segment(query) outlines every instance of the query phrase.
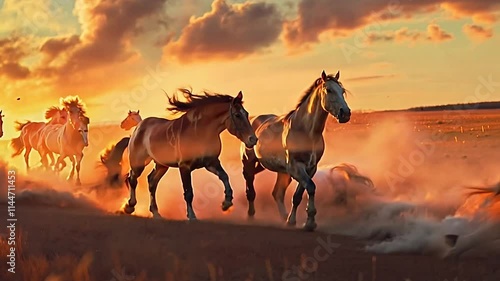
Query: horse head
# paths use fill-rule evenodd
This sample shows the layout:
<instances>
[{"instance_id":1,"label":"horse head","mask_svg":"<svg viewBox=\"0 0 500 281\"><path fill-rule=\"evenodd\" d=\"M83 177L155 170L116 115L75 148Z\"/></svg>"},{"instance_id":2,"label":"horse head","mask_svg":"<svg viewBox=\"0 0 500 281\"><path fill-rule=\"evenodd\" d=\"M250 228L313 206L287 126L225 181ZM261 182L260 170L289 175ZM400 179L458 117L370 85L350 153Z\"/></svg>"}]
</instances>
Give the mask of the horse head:
<instances>
[{"instance_id":1,"label":"horse head","mask_svg":"<svg viewBox=\"0 0 500 281\"><path fill-rule=\"evenodd\" d=\"M345 89L342 84L339 80L340 76L340 72L338 71L335 76L331 75L327 75L324 70L321 75L321 78L317 80L317 86L320 90L321 104L324 110L332 115L341 123L347 123L350 119L351 111L345 100Z\"/></svg>"},{"instance_id":2,"label":"horse head","mask_svg":"<svg viewBox=\"0 0 500 281\"><path fill-rule=\"evenodd\" d=\"M226 126L229 133L235 136L243 142L249 148L253 147L257 142L258 140L248 118L249 114L243 106L243 95L241 90L235 98L230 102L229 115Z\"/></svg>"},{"instance_id":3,"label":"horse head","mask_svg":"<svg viewBox=\"0 0 500 281\"><path fill-rule=\"evenodd\" d=\"M121 122L120 127L120 128L125 130L129 130L135 126L137 126L142 120L142 118L139 113L140 111L141 110L137 110L136 112L129 110L129 111L126 118Z\"/></svg>"}]
</instances>

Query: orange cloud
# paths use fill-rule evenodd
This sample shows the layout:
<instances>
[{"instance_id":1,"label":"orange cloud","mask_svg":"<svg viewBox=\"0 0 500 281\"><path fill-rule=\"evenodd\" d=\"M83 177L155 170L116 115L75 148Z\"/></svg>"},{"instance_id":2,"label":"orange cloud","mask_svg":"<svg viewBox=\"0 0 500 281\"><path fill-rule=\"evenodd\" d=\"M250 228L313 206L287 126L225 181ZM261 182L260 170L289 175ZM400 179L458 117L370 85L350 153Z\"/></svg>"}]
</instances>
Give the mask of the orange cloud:
<instances>
[{"instance_id":1,"label":"orange cloud","mask_svg":"<svg viewBox=\"0 0 500 281\"><path fill-rule=\"evenodd\" d=\"M179 38L175 41L169 42L164 49L165 56L175 56L179 61L186 62L191 62L195 60L228 59L240 58L251 54L268 47L276 41L281 33L282 21L280 13L275 5L262 2L256 3L247 2L242 4L227 4L225 0L214 0L211 11L198 18L191 18L190 23L183 29Z\"/></svg>"},{"instance_id":2,"label":"orange cloud","mask_svg":"<svg viewBox=\"0 0 500 281\"><path fill-rule=\"evenodd\" d=\"M370 43L381 41L409 42L427 41L432 42L440 42L447 41L453 39L453 35L445 31L435 24L429 24L427 28L427 32L425 32L410 30L407 28L402 28L398 30L393 32L375 33L368 33L366 40Z\"/></svg>"},{"instance_id":3,"label":"orange cloud","mask_svg":"<svg viewBox=\"0 0 500 281\"><path fill-rule=\"evenodd\" d=\"M32 79L34 84L38 84L37 91L42 92L42 87L51 88L44 91L55 98L70 91L85 92L87 96L100 94L105 91L126 86L146 72L141 59L141 54L134 44L133 40L147 32L140 28L149 22L161 19L165 15L164 6L167 0L115 0L111 1L103 0L92 1L76 0L74 11L80 21L82 33L78 35L61 36L44 38L39 48L32 48L36 41L30 41L22 37L14 37L0 40L0 76L10 79ZM7 92L24 87L18 84L14 85L7 81L11 86ZM22 65L21 60L31 58L29 66ZM160 31L160 26L152 31Z\"/></svg>"},{"instance_id":4,"label":"orange cloud","mask_svg":"<svg viewBox=\"0 0 500 281\"><path fill-rule=\"evenodd\" d=\"M284 23L284 36L285 42L289 48L304 48L311 44L319 41L320 35L326 32L333 33L338 33L342 31L353 31L362 27L370 25L376 25L380 26L384 22L404 18L411 18L413 14L419 12L428 13L437 11L442 8L452 12L457 16L463 17L468 16L478 18L492 18L493 13L500 9L498 0L471 1L469 0L429 0L395 1L380 0L366 1L361 5L356 1L330 0L300 0L298 7L298 15L293 19L289 20ZM436 33L427 34L435 41L451 39Z\"/></svg>"},{"instance_id":5,"label":"orange cloud","mask_svg":"<svg viewBox=\"0 0 500 281\"><path fill-rule=\"evenodd\" d=\"M486 40L492 37L493 37L493 29L491 28L486 28L482 26L473 24L467 24L463 26L463 30L465 34L467 34L470 38L481 41Z\"/></svg>"},{"instance_id":6,"label":"orange cloud","mask_svg":"<svg viewBox=\"0 0 500 281\"><path fill-rule=\"evenodd\" d=\"M24 79L28 77L30 73L29 69L21 64L21 60L25 58L29 55L30 51L28 47L25 38L18 36L12 36L8 38L0 39L0 76L4 76L14 80L20 79Z\"/></svg>"}]
</instances>

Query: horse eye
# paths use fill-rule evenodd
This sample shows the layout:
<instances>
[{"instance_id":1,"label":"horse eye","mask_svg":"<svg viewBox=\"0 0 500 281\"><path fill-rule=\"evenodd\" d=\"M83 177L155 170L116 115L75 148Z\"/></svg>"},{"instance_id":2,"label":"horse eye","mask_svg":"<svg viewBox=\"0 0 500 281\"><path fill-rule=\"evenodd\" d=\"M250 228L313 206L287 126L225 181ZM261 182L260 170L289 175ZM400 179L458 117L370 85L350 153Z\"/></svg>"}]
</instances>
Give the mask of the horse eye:
<instances>
[{"instance_id":1,"label":"horse eye","mask_svg":"<svg viewBox=\"0 0 500 281\"><path fill-rule=\"evenodd\" d=\"M236 114L235 112L235 117L241 117L241 115L238 111Z\"/></svg>"}]
</instances>

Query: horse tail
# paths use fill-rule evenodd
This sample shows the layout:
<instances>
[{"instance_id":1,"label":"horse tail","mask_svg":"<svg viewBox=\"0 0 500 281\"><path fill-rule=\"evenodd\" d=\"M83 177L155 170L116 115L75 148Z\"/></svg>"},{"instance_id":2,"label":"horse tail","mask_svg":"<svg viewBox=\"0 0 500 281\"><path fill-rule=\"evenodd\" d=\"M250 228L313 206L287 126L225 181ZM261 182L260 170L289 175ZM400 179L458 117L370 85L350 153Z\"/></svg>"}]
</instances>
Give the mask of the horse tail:
<instances>
[{"instance_id":1,"label":"horse tail","mask_svg":"<svg viewBox=\"0 0 500 281\"><path fill-rule=\"evenodd\" d=\"M23 123L19 122L20 121L15 121L15 130L18 131L22 131L22 130L25 126L31 124L29 123L33 123L31 121L27 121Z\"/></svg>"},{"instance_id":2,"label":"horse tail","mask_svg":"<svg viewBox=\"0 0 500 281\"><path fill-rule=\"evenodd\" d=\"M114 145L105 150L100 156L101 162L107 170L107 175L105 180L108 185L112 186L117 186L120 182L120 175L122 167L121 162L123 155L124 150L127 148L131 137L124 137L118 142Z\"/></svg>"},{"instance_id":3,"label":"horse tail","mask_svg":"<svg viewBox=\"0 0 500 281\"><path fill-rule=\"evenodd\" d=\"M22 138L21 134L19 137L11 139L10 144L11 147L14 151L11 156L11 157L15 157L18 156L24 151L25 147L24 143L22 139Z\"/></svg>"},{"instance_id":4,"label":"horse tail","mask_svg":"<svg viewBox=\"0 0 500 281\"><path fill-rule=\"evenodd\" d=\"M24 150L25 146L24 142L22 138L22 132L19 137L11 139L10 144L11 147L14 151L11 156L11 157L15 157L20 155ZM23 123L17 121L14 123L16 123L15 127L16 131L22 131L25 126L31 123L30 121L27 121Z\"/></svg>"},{"instance_id":5,"label":"horse tail","mask_svg":"<svg viewBox=\"0 0 500 281\"><path fill-rule=\"evenodd\" d=\"M353 180L361 183L372 189L375 189L373 181L368 177L361 174L355 166L350 164L344 163L341 164L336 166L332 168L331 169L330 171L336 170L340 170L346 173L347 176L349 180Z\"/></svg>"}]
</instances>

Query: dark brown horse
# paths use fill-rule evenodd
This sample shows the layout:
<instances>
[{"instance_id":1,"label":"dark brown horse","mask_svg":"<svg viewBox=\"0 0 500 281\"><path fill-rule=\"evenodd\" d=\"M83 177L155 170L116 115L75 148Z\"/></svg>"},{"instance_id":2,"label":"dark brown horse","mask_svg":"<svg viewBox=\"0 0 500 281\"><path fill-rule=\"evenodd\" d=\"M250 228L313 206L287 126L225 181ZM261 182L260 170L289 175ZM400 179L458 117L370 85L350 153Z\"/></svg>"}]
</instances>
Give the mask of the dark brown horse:
<instances>
[{"instance_id":1,"label":"dark brown horse","mask_svg":"<svg viewBox=\"0 0 500 281\"><path fill-rule=\"evenodd\" d=\"M252 125L259 140L253 149L246 148L242 150L243 173L247 188L246 192L249 205L248 214L250 218L255 215L254 202L256 196L253 182L256 174L266 169L277 173L277 178L272 194L277 203L279 212L289 225L295 225L297 208L301 202L305 189L309 198L307 209L308 218L304 226L306 230L313 231L317 226L315 220L316 211L314 198L316 186L312 179L317 170L317 165L322 157L325 147L323 133L328 114L333 115L341 123L349 122L351 112L344 98L345 90L339 80L339 72L334 76L328 75L323 71L320 77L307 90L294 110L283 116L270 115L259 115L252 119ZM288 218L284 204L284 198L286 190L293 178L298 182L297 188L293 197L292 208Z\"/></svg>"},{"instance_id":2,"label":"dark brown horse","mask_svg":"<svg viewBox=\"0 0 500 281\"><path fill-rule=\"evenodd\" d=\"M191 178L191 172L196 169L203 168L216 175L223 182L225 189L225 199L222 204L222 210L226 211L232 206L233 193L228 177L219 160L222 147L220 135L226 129L244 143L250 149L258 141L250 124L247 111L243 107L242 95L241 90L235 98L228 95L214 94L195 95L186 89L180 89L188 101L182 102L175 96L168 99L172 107L168 110L185 113L180 117L170 121L164 118L148 117L139 123L130 138L123 138L112 149L101 156L101 160L108 171L108 183L112 184L117 182L121 168L120 163L124 150L128 147L130 171L126 179L130 192L130 197L123 211L129 214L133 213L137 202L135 192L139 178L148 164L153 160L156 166L148 176L148 180L150 195L150 210L154 217L161 217L158 211L155 195L158 183L170 167L179 168L184 190L184 198L186 202L188 219L195 220L196 216L192 207L193 193Z\"/></svg>"}]
</instances>

